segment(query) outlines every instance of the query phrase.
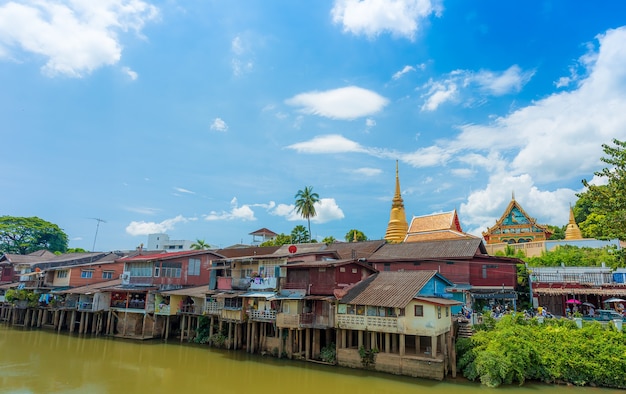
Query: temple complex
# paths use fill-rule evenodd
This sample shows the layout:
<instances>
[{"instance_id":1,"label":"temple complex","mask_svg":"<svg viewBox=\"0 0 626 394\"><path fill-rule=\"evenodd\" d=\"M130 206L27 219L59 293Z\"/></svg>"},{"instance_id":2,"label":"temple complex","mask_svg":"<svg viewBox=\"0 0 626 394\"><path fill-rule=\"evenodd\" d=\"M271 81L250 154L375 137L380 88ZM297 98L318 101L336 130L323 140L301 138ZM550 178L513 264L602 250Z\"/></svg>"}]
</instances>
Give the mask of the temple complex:
<instances>
[{"instance_id":1,"label":"temple complex","mask_svg":"<svg viewBox=\"0 0 626 394\"><path fill-rule=\"evenodd\" d=\"M482 234L487 244L497 244L501 243L510 244L514 244L525 243L548 240L552 234L550 230L545 226L537 224L535 219L531 217L527 214L516 200L513 195L511 200L500 219L495 222L497 223Z\"/></svg>"},{"instance_id":2,"label":"temple complex","mask_svg":"<svg viewBox=\"0 0 626 394\"><path fill-rule=\"evenodd\" d=\"M388 243L396 243L403 242L407 234L408 226L403 200L401 196L398 167L398 161L396 161L396 180L394 197L393 197L389 223L384 238Z\"/></svg>"}]
</instances>

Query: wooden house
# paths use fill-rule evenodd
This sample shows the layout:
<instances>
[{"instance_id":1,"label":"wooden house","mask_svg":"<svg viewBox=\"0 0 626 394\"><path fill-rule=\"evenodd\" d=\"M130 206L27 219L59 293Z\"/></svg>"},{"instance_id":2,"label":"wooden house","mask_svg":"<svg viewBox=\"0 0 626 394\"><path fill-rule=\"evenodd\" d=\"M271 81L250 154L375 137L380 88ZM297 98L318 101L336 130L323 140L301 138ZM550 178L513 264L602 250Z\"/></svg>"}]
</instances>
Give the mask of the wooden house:
<instances>
[{"instance_id":1,"label":"wooden house","mask_svg":"<svg viewBox=\"0 0 626 394\"><path fill-rule=\"evenodd\" d=\"M488 255L481 239L473 237L464 238L394 244L386 244L370 256L366 261L379 271L398 271L435 270L454 284L443 290L441 295L446 294L456 300L469 305L478 300L492 300L503 303L510 302L514 307L518 296L515 290L517 283L517 264L524 264L521 259ZM453 313L460 312L461 306L453 307Z\"/></svg>"},{"instance_id":2,"label":"wooden house","mask_svg":"<svg viewBox=\"0 0 626 394\"><path fill-rule=\"evenodd\" d=\"M115 261L120 257L114 254L108 254L95 261L76 265L65 265L46 269L43 274L43 287L52 289L79 287L119 279L123 272L124 266L123 262Z\"/></svg>"},{"instance_id":3,"label":"wooden house","mask_svg":"<svg viewBox=\"0 0 626 394\"><path fill-rule=\"evenodd\" d=\"M224 257L208 250L195 250L169 253L165 252L142 254L122 258L116 261L124 264L124 270L122 274L123 284L131 286L154 286L162 290L174 289L189 286L198 286L209 282L211 260Z\"/></svg>"},{"instance_id":4,"label":"wooden house","mask_svg":"<svg viewBox=\"0 0 626 394\"><path fill-rule=\"evenodd\" d=\"M438 296L452 283L435 271L407 271L403 272L381 272L373 275L345 291L339 300L335 314L335 322L337 329L337 361L339 365L358 368L365 366L381 371L404 375L442 380L448 372L454 368L451 307L459 302Z\"/></svg>"},{"instance_id":5,"label":"wooden house","mask_svg":"<svg viewBox=\"0 0 626 394\"><path fill-rule=\"evenodd\" d=\"M334 341L334 292L359 282L377 271L360 260L336 260L326 259L322 260L287 263L286 269L286 280L276 300L280 303L276 324L280 336L282 331L286 331L287 340L285 346L285 351L289 357L295 356L307 359L319 359L321 349Z\"/></svg>"}]
</instances>

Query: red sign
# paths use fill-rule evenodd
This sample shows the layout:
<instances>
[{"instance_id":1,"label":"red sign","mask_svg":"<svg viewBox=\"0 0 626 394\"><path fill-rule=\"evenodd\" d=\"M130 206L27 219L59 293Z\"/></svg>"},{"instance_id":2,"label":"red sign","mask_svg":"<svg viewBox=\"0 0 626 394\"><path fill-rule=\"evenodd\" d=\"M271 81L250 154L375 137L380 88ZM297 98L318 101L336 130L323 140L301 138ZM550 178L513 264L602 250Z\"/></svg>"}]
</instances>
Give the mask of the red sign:
<instances>
[{"instance_id":1,"label":"red sign","mask_svg":"<svg viewBox=\"0 0 626 394\"><path fill-rule=\"evenodd\" d=\"M288 249L289 253L293 254L296 253L297 249L298 248L294 245L290 245Z\"/></svg>"}]
</instances>

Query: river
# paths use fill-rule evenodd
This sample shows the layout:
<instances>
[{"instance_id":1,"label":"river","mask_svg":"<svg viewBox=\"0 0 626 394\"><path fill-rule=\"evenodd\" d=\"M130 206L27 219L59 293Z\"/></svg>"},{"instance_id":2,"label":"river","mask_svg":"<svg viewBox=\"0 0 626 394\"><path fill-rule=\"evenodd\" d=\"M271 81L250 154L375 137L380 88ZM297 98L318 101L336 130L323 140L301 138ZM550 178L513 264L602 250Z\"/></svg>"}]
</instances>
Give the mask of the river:
<instances>
[{"instance_id":1,"label":"river","mask_svg":"<svg viewBox=\"0 0 626 394\"><path fill-rule=\"evenodd\" d=\"M176 341L168 343L157 341L143 342L97 337L81 337L40 330L24 330L0 324L0 393L28 394L33 393L151 393L187 393L306 394L310 393L391 394L415 393L426 389L431 394L472 394L499 391L515 394L625 394L620 390L551 386L538 384L491 389L461 379L438 382L274 358L248 354L244 352L213 349L198 345L181 344Z\"/></svg>"}]
</instances>

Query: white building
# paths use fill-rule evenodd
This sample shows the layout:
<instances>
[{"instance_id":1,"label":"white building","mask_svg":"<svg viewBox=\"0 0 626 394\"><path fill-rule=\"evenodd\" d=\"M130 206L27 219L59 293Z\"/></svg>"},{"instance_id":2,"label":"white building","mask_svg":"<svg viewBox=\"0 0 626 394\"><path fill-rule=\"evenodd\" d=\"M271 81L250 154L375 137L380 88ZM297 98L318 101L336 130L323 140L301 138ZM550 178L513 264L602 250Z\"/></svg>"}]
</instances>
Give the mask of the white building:
<instances>
[{"instance_id":1,"label":"white building","mask_svg":"<svg viewBox=\"0 0 626 394\"><path fill-rule=\"evenodd\" d=\"M168 234L160 233L155 234L149 234L148 237L147 250L158 250L173 251L177 251L192 250L191 245L195 242L188 240L171 240Z\"/></svg>"}]
</instances>

